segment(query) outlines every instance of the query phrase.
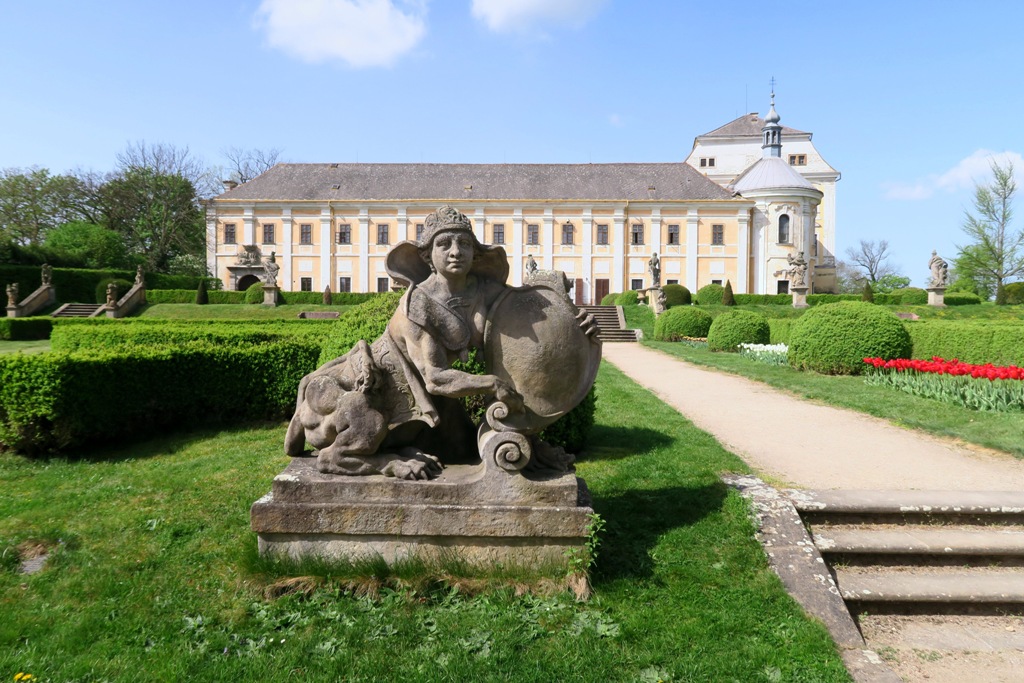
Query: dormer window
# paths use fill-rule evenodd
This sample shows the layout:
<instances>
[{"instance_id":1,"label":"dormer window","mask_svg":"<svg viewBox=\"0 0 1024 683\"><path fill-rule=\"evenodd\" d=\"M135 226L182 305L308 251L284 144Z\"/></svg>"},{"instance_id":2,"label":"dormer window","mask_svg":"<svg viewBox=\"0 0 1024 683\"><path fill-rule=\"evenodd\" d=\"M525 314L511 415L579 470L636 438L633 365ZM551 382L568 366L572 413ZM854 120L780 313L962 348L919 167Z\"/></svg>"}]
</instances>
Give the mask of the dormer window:
<instances>
[{"instance_id":1,"label":"dormer window","mask_svg":"<svg viewBox=\"0 0 1024 683\"><path fill-rule=\"evenodd\" d=\"M800 154L801 155L790 154L789 157L789 162L791 166L804 166L807 164L807 160L806 155Z\"/></svg>"},{"instance_id":2,"label":"dormer window","mask_svg":"<svg viewBox=\"0 0 1024 683\"><path fill-rule=\"evenodd\" d=\"M699 158L699 164L700 168L714 168L716 165L716 158L712 157Z\"/></svg>"}]
</instances>

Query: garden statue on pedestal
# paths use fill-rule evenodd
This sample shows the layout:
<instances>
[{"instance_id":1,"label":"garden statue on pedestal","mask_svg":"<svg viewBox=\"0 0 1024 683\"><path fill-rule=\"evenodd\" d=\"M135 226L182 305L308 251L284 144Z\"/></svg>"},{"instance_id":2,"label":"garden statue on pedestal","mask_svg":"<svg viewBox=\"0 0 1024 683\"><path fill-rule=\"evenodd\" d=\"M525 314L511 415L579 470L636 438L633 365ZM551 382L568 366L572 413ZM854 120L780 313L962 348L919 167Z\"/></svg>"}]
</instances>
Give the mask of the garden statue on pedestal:
<instances>
[{"instance_id":1,"label":"garden statue on pedestal","mask_svg":"<svg viewBox=\"0 0 1024 683\"><path fill-rule=\"evenodd\" d=\"M281 267L276 262L276 252L272 251L271 255L263 263L265 275L265 286L273 287L277 287L277 277Z\"/></svg>"},{"instance_id":2,"label":"garden statue on pedestal","mask_svg":"<svg viewBox=\"0 0 1024 683\"><path fill-rule=\"evenodd\" d=\"M43 264L41 267L41 286L52 286L52 267L48 264Z\"/></svg>"},{"instance_id":3,"label":"garden statue on pedestal","mask_svg":"<svg viewBox=\"0 0 1024 683\"><path fill-rule=\"evenodd\" d=\"M931 276L929 288L945 288L948 283L948 263L941 257L937 255L937 251L933 250L929 265Z\"/></svg>"},{"instance_id":4,"label":"garden statue on pedestal","mask_svg":"<svg viewBox=\"0 0 1024 683\"><path fill-rule=\"evenodd\" d=\"M7 301L7 307L17 307L19 296L19 287L18 283L12 283L7 285L6 289Z\"/></svg>"},{"instance_id":5,"label":"garden statue on pedestal","mask_svg":"<svg viewBox=\"0 0 1024 683\"><path fill-rule=\"evenodd\" d=\"M116 283L111 282L107 285L106 292L106 308L116 308L117 304L117 296L118 292Z\"/></svg>"},{"instance_id":6,"label":"garden statue on pedestal","mask_svg":"<svg viewBox=\"0 0 1024 683\"><path fill-rule=\"evenodd\" d=\"M806 287L806 280L808 265L804 257L803 251L797 253L796 258L791 254L787 254L787 262L789 266L786 273L790 280L790 287Z\"/></svg>"},{"instance_id":7,"label":"garden statue on pedestal","mask_svg":"<svg viewBox=\"0 0 1024 683\"><path fill-rule=\"evenodd\" d=\"M525 266L526 273L528 278L534 274L538 271L538 264L531 253L527 258Z\"/></svg>"},{"instance_id":8,"label":"garden statue on pedestal","mask_svg":"<svg viewBox=\"0 0 1024 683\"><path fill-rule=\"evenodd\" d=\"M140 264L137 268L134 283L135 286L140 286L144 284L144 274L143 269Z\"/></svg>"},{"instance_id":9,"label":"garden statue on pedestal","mask_svg":"<svg viewBox=\"0 0 1024 683\"><path fill-rule=\"evenodd\" d=\"M512 288L505 284L510 269L502 247L482 245L475 238L469 218L449 206L427 216L421 241L399 243L386 256L387 273L407 288L383 335L371 343L360 340L352 350L305 377L300 383L296 409L286 436L285 451L292 456L303 456L307 442L313 446L320 472L350 475L383 474L405 479L432 479L441 474L443 463L470 463L481 457L505 458L506 469L517 470L529 463L566 468L562 459L531 437L577 405L591 388L601 356L593 317L576 309L563 293L543 286ZM476 429L458 398L482 394L491 400L484 425ZM470 348L479 351L489 374L475 375L451 367L456 360L468 361Z\"/></svg>"},{"instance_id":10,"label":"garden statue on pedestal","mask_svg":"<svg viewBox=\"0 0 1024 683\"><path fill-rule=\"evenodd\" d=\"M654 253L648 263L648 267L652 280L652 287L660 287L660 277L661 271L660 264L660 260L657 253Z\"/></svg>"}]
</instances>

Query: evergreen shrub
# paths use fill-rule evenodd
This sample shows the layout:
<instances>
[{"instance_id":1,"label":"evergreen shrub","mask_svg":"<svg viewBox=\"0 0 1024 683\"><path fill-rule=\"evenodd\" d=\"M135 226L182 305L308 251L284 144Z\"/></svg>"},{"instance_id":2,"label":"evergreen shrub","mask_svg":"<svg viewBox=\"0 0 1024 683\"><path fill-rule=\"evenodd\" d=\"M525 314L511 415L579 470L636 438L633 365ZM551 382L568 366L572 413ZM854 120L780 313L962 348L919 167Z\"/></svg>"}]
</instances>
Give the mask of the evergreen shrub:
<instances>
[{"instance_id":1,"label":"evergreen shrub","mask_svg":"<svg viewBox=\"0 0 1024 683\"><path fill-rule=\"evenodd\" d=\"M951 293L947 291L944 297L944 303L948 306L975 305L982 303L981 297L976 294L968 292L955 292Z\"/></svg>"},{"instance_id":2,"label":"evergreen shrub","mask_svg":"<svg viewBox=\"0 0 1024 683\"><path fill-rule=\"evenodd\" d=\"M758 313L740 310L731 310L723 313L715 318L710 327L707 336L709 350L735 352L740 343L768 344L770 340L770 327L766 317Z\"/></svg>"},{"instance_id":3,"label":"evergreen shrub","mask_svg":"<svg viewBox=\"0 0 1024 683\"><path fill-rule=\"evenodd\" d=\"M681 306L674 308L670 308L656 318L654 329L654 339L661 341L677 341L684 337L707 337L713 319L711 315L701 309L690 306Z\"/></svg>"},{"instance_id":4,"label":"evergreen shrub","mask_svg":"<svg viewBox=\"0 0 1024 683\"><path fill-rule=\"evenodd\" d=\"M926 290L914 287L907 287L893 291L891 296L898 299L898 305L926 305L928 302L928 295Z\"/></svg>"},{"instance_id":5,"label":"evergreen shrub","mask_svg":"<svg viewBox=\"0 0 1024 683\"><path fill-rule=\"evenodd\" d=\"M669 284L662 287L666 300L666 308L670 308L674 306L689 306L692 301L692 296L690 290L684 286L677 284Z\"/></svg>"},{"instance_id":6,"label":"evergreen shrub","mask_svg":"<svg viewBox=\"0 0 1024 683\"><path fill-rule=\"evenodd\" d=\"M864 357L897 358L910 358L912 349L911 338L903 322L887 309L865 302L840 302L812 307L793 324L790 336L788 357L791 366L803 370L811 370L824 374L860 374L866 366L863 362Z\"/></svg>"},{"instance_id":7,"label":"evergreen shrub","mask_svg":"<svg viewBox=\"0 0 1024 683\"><path fill-rule=\"evenodd\" d=\"M792 327L797 318L769 318L770 338L769 344L788 344L790 338Z\"/></svg>"},{"instance_id":8,"label":"evergreen shrub","mask_svg":"<svg viewBox=\"0 0 1024 683\"><path fill-rule=\"evenodd\" d=\"M135 319L112 325L71 325L61 324L55 327L51 335L51 350L63 352L128 350L140 347L149 348L186 345L197 342L219 345L250 345L283 341L292 338L312 339L321 344L329 332L332 321L187 321L169 320L151 325L147 319Z\"/></svg>"},{"instance_id":9,"label":"evergreen shrub","mask_svg":"<svg viewBox=\"0 0 1024 683\"><path fill-rule=\"evenodd\" d=\"M620 293L609 293L602 298L600 305L617 305L615 300L619 297Z\"/></svg>"},{"instance_id":10,"label":"evergreen shrub","mask_svg":"<svg viewBox=\"0 0 1024 683\"><path fill-rule=\"evenodd\" d=\"M1011 305L1017 305L1024 304L1024 282L1015 282L1004 285L1004 292L1006 300L1006 304Z\"/></svg>"},{"instance_id":11,"label":"evergreen shrub","mask_svg":"<svg viewBox=\"0 0 1024 683\"><path fill-rule=\"evenodd\" d=\"M840 301L862 301L864 297L860 294L841 294L822 293L818 294L809 294L806 298L809 306L813 306L830 303L836 303ZM792 303L790 296L790 304Z\"/></svg>"},{"instance_id":12,"label":"evergreen shrub","mask_svg":"<svg viewBox=\"0 0 1024 683\"><path fill-rule=\"evenodd\" d=\"M38 317L12 318L0 318L0 340L7 341L17 341L40 340L49 338L53 324L51 317Z\"/></svg>"},{"instance_id":13,"label":"evergreen shrub","mask_svg":"<svg viewBox=\"0 0 1024 683\"><path fill-rule=\"evenodd\" d=\"M134 282L135 270L100 270L54 267L52 280L59 303L83 303L95 301L95 293L100 282L104 280L119 279ZM144 277L147 289L188 289L194 294L200 279L205 279L209 290L221 290L222 282L217 278L201 278L196 276L174 275L155 273L145 273ZM34 291L41 285L41 272L39 266L26 266L0 265L0 292L11 282L18 282L24 296ZM102 301L105 302L105 289Z\"/></svg>"},{"instance_id":14,"label":"evergreen shrub","mask_svg":"<svg viewBox=\"0 0 1024 683\"><path fill-rule=\"evenodd\" d=\"M792 295L786 294L734 294L734 299L737 305L779 305L792 306Z\"/></svg>"},{"instance_id":15,"label":"evergreen shrub","mask_svg":"<svg viewBox=\"0 0 1024 683\"><path fill-rule=\"evenodd\" d=\"M913 343L913 359L930 359L934 356L976 364L1011 365L1024 366L1024 321L960 320L923 320L905 324Z\"/></svg>"},{"instance_id":16,"label":"evergreen shrub","mask_svg":"<svg viewBox=\"0 0 1024 683\"><path fill-rule=\"evenodd\" d=\"M205 305L209 303L209 297L205 280L200 280L199 284L196 291L195 300L195 305Z\"/></svg>"},{"instance_id":17,"label":"evergreen shrub","mask_svg":"<svg viewBox=\"0 0 1024 683\"><path fill-rule=\"evenodd\" d=\"M116 288L115 300L119 300L123 296L132 288L133 282L124 279L116 278L108 278L100 281L96 286L95 293L95 302L99 304L105 304L107 300L107 288L110 283L114 284Z\"/></svg>"},{"instance_id":18,"label":"evergreen shrub","mask_svg":"<svg viewBox=\"0 0 1024 683\"><path fill-rule=\"evenodd\" d=\"M615 304L620 306L637 305L639 302L639 293L634 290L628 290L618 295L615 301Z\"/></svg>"},{"instance_id":19,"label":"evergreen shrub","mask_svg":"<svg viewBox=\"0 0 1024 683\"><path fill-rule=\"evenodd\" d=\"M696 300L699 305L721 305L724 292L724 287L720 285L712 283L700 288L696 294Z\"/></svg>"},{"instance_id":20,"label":"evergreen shrub","mask_svg":"<svg viewBox=\"0 0 1024 683\"><path fill-rule=\"evenodd\" d=\"M865 282L862 294L861 300L868 303L874 302L874 292L869 282Z\"/></svg>"},{"instance_id":21,"label":"evergreen shrub","mask_svg":"<svg viewBox=\"0 0 1024 683\"><path fill-rule=\"evenodd\" d=\"M245 304L262 304L264 299L263 286L264 286L263 282L256 282L247 288L245 292Z\"/></svg>"},{"instance_id":22,"label":"evergreen shrub","mask_svg":"<svg viewBox=\"0 0 1024 683\"><path fill-rule=\"evenodd\" d=\"M727 306L735 306L737 302L735 299L730 280L727 280L723 292L722 305Z\"/></svg>"}]
</instances>

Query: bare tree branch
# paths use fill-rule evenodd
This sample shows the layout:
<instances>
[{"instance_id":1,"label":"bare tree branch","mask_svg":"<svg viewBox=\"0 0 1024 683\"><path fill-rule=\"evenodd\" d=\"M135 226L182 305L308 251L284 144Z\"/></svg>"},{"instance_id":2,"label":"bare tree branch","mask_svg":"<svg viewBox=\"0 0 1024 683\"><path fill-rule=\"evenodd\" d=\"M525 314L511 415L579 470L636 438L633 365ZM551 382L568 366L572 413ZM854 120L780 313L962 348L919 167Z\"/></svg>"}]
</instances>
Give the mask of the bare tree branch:
<instances>
[{"instance_id":1,"label":"bare tree branch","mask_svg":"<svg viewBox=\"0 0 1024 683\"><path fill-rule=\"evenodd\" d=\"M231 179L239 183L246 183L265 172L278 163L282 150L275 148L265 150L259 149L250 149L246 150L236 147L230 147L222 150L222 154L228 161L228 169Z\"/></svg>"},{"instance_id":2,"label":"bare tree branch","mask_svg":"<svg viewBox=\"0 0 1024 683\"><path fill-rule=\"evenodd\" d=\"M871 284L888 275L897 275L896 269L888 263L889 253L889 246L887 240L881 240L876 243L874 241L860 240L858 248L847 248L846 253L848 262L855 267L860 268L864 276Z\"/></svg>"}]
</instances>

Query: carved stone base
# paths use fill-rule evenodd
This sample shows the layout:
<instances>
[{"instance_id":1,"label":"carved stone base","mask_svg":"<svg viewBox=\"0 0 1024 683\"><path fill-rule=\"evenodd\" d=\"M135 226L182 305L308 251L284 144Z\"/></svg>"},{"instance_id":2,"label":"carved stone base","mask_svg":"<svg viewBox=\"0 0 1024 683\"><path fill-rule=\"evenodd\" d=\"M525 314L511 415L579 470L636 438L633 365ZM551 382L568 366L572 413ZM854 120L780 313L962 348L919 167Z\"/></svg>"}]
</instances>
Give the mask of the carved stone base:
<instances>
[{"instance_id":1,"label":"carved stone base","mask_svg":"<svg viewBox=\"0 0 1024 683\"><path fill-rule=\"evenodd\" d=\"M806 298L808 287L791 287L790 289L793 299L793 308L807 308L808 304Z\"/></svg>"},{"instance_id":2,"label":"carved stone base","mask_svg":"<svg viewBox=\"0 0 1024 683\"><path fill-rule=\"evenodd\" d=\"M928 293L928 305L935 307L945 307L944 298L945 287L931 287L926 290Z\"/></svg>"},{"instance_id":3,"label":"carved stone base","mask_svg":"<svg viewBox=\"0 0 1024 683\"><path fill-rule=\"evenodd\" d=\"M21 313L19 307L15 305L16 306L6 306L6 316L10 318L14 318L21 317Z\"/></svg>"},{"instance_id":4,"label":"carved stone base","mask_svg":"<svg viewBox=\"0 0 1024 683\"><path fill-rule=\"evenodd\" d=\"M525 475L481 465L453 465L433 481L404 481L379 475L346 477L318 472L315 458L295 458L273 481L271 492L251 506L251 524L258 537L260 555L295 559L352 560L381 555L388 563L412 557L424 559L454 557L478 565L567 566L566 551L584 546L591 510L586 484L574 474Z\"/></svg>"},{"instance_id":5,"label":"carved stone base","mask_svg":"<svg viewBox=\"0 0 1024 683\"><path fill-rule=\"evenodd\" d=\"M264 285L263 288L264 296L263 305L276 307L278 305L279 297L279 286Z\"/></svg>"}]
</instances>

